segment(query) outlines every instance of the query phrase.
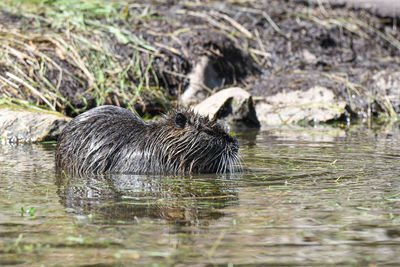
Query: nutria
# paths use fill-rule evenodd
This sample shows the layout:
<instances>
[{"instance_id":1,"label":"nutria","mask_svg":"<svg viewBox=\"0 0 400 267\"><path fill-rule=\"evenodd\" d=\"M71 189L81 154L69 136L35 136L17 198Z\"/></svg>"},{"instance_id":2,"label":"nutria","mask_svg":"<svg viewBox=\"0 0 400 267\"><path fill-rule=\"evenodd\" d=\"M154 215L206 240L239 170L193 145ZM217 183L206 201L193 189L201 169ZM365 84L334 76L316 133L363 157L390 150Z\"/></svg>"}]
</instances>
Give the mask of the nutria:
<instances>
[{"instance_id":1,"label":"nutria","mask_svg":"<svg viewBox=\"0 0 400 267\"><path fill-rule=\"evenodd\" d=\"M107 105L94 108L81 114L68 123L59 137L56 152L56 169L71 173L83 174L96 173L123 173L156 174L214 173L221 173L232 172L240 169L240 157L238 153L238 142L234 137L230 136L226 128L216 121L200 116L189 110L176 111L168 113L159 121L146 122L133 113L121 107Z\"/></svg>"}]
</instances>

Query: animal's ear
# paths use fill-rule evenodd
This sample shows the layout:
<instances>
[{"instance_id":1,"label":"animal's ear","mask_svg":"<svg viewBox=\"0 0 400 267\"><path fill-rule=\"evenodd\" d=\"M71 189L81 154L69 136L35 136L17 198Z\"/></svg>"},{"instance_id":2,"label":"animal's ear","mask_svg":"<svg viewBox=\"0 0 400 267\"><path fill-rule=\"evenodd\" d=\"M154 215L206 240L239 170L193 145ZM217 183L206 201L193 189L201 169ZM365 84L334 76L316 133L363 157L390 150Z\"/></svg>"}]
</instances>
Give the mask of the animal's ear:
<instances>
[{"instance_id":1,"label":"animal's ear","mask_svg":"<svg viewBox=\"0 0 400 267\"><path fill-rule=\"evenodd\" d=\"M174 119L174 121L177 127L181 129L184 129L186 125L187 121L187 117L182 113L180 112L178 113L177 113Z\"/></svg>"}]
</instances>

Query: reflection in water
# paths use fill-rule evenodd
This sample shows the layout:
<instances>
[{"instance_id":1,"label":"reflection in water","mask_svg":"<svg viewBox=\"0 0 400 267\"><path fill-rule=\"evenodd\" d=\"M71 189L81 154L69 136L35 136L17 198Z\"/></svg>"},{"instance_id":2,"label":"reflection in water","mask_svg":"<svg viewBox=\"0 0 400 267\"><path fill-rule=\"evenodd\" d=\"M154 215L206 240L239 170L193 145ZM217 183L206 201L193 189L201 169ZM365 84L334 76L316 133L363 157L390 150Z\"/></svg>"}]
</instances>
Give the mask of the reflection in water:
<instances>
[{"instance_id":1,"label":"reflection in water","mask_svg":"<svg viewBox=\"0 0 400 267\"><path fill-rule=\"evenodd\" d=\"M202 218L217 219L224 214L211 208L222 208L237 203L237 189L234 185L234 178L227 180L215 179L219 176L214 177L204 176L194 178L186 177L173 177L151 176L124 174L116 174L96 175L71 178L59 173L56 181L61 202L64 206L71 209L76 213L94 216L94 220L108 221L131 222L143 217L163 219L171 222L197 224Z\"/></svg>"},{"instance_id":2,"label":"reflection in water","mask_svg":"<svg viewBox=\"0 0 400 267\"><path fill-rule=\"evenodd\" d=\"M16 147L0 147L0 264L51 265L65 265L65 258L71 259L70 265L114 266L138 264L147 265L158 263L169 265L224 265L325 266L329 265L350 266L386 265L400 266L400 163L400 143L399 126L394 124L393 129L368 130L357 128L342 129L325 127L313 128L273 129L237 134L241 147L240 152L249 171L233 177L206 175L187 177L163 177L132 175L105 175L85 177L54 176L54 144L47 146L35 145ZM21 214L21 207L28 209L33 206L35 215Z\"/></svg>"}]
</instances>

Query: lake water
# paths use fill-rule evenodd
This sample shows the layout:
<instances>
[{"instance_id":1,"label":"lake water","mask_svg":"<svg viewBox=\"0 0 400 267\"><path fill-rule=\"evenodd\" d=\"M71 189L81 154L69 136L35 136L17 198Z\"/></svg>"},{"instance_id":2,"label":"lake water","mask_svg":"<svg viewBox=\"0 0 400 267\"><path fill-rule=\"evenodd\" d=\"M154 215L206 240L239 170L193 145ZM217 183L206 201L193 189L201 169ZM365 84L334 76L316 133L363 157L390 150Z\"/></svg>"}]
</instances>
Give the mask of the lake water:
<instances>
[{"instance_id":1,"label":"lake water","mask_svg":"<svg viewBox=\"0 0 400 267\"><path fill-rule=\"evenodd\" d=\"M139 264L148 265L247 265L317 265L400 265L400 135L398 126L392 126L385 129L373 130L361 127L344 130L332 128L299 129L278 129L236 134L241 144L240 152L249 171L228 176L206 175L187 177L157 177L133 175L115 175L78 178L54 175L54 144L12 146L0 145L0 265L35 266L127 266Z\"/></svg>"}]
</instances>

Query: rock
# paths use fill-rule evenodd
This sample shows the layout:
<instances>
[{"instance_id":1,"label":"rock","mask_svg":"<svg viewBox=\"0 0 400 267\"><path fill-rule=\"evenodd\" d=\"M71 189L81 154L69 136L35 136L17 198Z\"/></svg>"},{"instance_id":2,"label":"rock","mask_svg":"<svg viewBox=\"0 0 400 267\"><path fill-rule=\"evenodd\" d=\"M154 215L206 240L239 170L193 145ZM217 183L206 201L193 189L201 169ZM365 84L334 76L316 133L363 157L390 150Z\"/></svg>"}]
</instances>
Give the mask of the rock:
<instances>
[{"instance_id":1,"label":"rock","mask_svg":"<svg viewBox=\"0 0 400 267\"><path fill-rule=\"evenodd\" d=\"M262 125L274 125L293 124L301 122L308 122L317 123L337 119L345 113L346 102L344 100L336 98L332 91L324 87L316 86L305 91L301 90L296 90L288 92L281 92L271 96L256 104L256 108L257 116Z\"/></svg>"},{"instance_id":2,"label":"rock","mask_svg":"<svg viewBox=\"0 0 400 267\"><path fill-rule=\"evenodd\" d=\"M196 58L192 63L193 67L188 75L189 83L187 87L180 97L181 103L185 106L190 106L200 102L220 88L229 85L241 83L246 79L261 73L260 69L252 56L239 47L231 40L224 35L210 33L210 36L204 36L204 40L198 40L203 43L202 47L192 54Z\"/></svg>"},{"instance_id":3,"label":"rock","mask_svg":"<svg viewBox=\"0 0 400 267\"><path fill-rule=\"evenodd\" d=\"M302 57L304 62L308 64L316 64L317 62L317 57L308 50L306 49L305 48L302 52Z\"/></svg>"},{"instance_id":4,"label":"rock","mask_svg":"<svg viewBox=\"0 0 400 267\"><path fill-rule=\"evenodd\" d=\"M384 109L387 108L387 101L389 101L394 110L398 113L400 112L400 71L380 71L372 77L373 83L373 86L376 90L376 94L375 98L378 102Z\"/></svg>"},{"instance_id":5,"label":"rock","mask_svg":"<svg viewBox=\"0 0 400 267\"><path fill-rule=\"evenodd\" d=\"M372 0L317 0L312 0L313 2L322 3L329 3L333 5L344 5L350 8L354 8L359 9L361 8L366 9L381 16L391 16L395 17L400 15L400 2L397 0L378 0L380 1Z\"/></svg>"},{"instance_id":6,"label":"rock","mask_svg":"<svg viewBox=\"0 0 400 267\"><path fill-rule=\"evenodd\" d=\"M208 116L212 119L222 119L229 123L237 126L254 127L259 127L260 125L255 110L251 94L240 88L235 87L222 90L209 97L194 107L194 111L204 116Z\"/></svg>"},{"instance_id":7,"label":"rock","mask_svg":"<svg viewBox=\"0 0 400 267\"><path fill-rule=\"evenodd\" d=\"M56 113L31 111L13 108L0 108L0 138L2 142L18 143L56 140L63 128L70 119L61 115L56 115Z\"/></svg>"},{"instance_id":8,"label":"rock","mask_svg":"<svg viewBox=\"0 0 400 267\"><path fill-rule=\"evenodd\" d=\"M192 71L188 76L190 82L188 87L185 91L181 96L182 105L189 106L205 99L210 92L206 89L210 90L221 85L224 81L219 76L215 70L209 57L207 56L202 56L199 61L195 66Z\"/></svg>"}]
</instances>

